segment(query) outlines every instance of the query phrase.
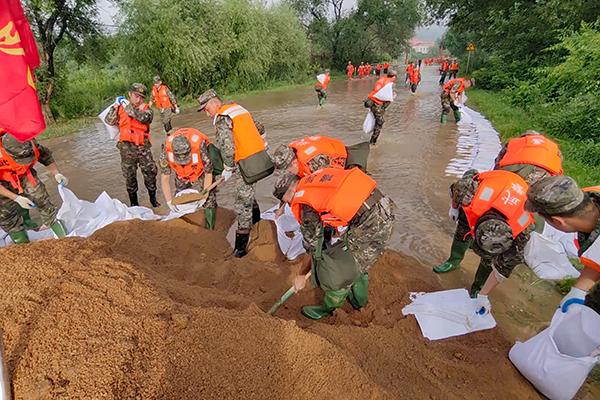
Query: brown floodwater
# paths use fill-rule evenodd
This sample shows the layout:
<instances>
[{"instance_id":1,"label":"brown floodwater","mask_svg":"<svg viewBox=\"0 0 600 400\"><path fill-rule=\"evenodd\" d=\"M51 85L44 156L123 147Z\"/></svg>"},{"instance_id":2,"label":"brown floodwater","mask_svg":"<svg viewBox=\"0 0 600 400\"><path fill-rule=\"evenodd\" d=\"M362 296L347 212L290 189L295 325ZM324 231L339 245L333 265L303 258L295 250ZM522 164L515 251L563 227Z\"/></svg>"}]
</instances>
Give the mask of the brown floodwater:
<instances>
[{"instance_id":1,"label":"brown floodwater","mask_svg":"<svg viewBox=\"0 0 600 400\"><path fill-rule=\"evenodd\" d=\"M425 269L446 259L454 226L447 217L448 203L448 187L455 177L446 173L450 160L459 161L468 156L457 144L461 136L451 116L449 123L443 126L439 123L440 108L438 79L433 66L423 70L423 81L414 95L399 83L397 88L398 96L385 115L386 120L379 142L371 151L368 169L385 193L391 196L397 205L396 228L388 246L417 259ZM348 81L340 78L333 81L329 89L329 98L324 108L318 109L315 93L312 87L299 87L243 96L236 99L254 115L265 127L271 149L280 143L286 143L303 136L319 134L341 138L347 145L363 141L362 125L366 112L363 102L373 85L374 79ZM126 202L127 196L120 166L120 159L114 141L109 138L99 120L96 126L69 136L43 141L54 153L60 169L70 180L70 188L81 198L93 201L104 190L111 196ZM549 320L561 297L543 282L536 283L527 268L519 268L511 279L501 285L492 296L495 316L503 330L510 338L523 340L540 330ZM478 261L477 257L470 253L460 270L438 277L446 288L469 287ZM209 118L190 107L174 118L173 127L194 127L214 138L214 133ZM263 210L276 203L271 195L273 182L270 178L258 183L257 196ZM163 139L159 117L156 116L152 129L153 152L157 160ZM225 184L219 192L218 201L223 206L233 206L232 188ZM140 174L140 200L143 206L149 204Z\"/></svg>"}]
</instances>

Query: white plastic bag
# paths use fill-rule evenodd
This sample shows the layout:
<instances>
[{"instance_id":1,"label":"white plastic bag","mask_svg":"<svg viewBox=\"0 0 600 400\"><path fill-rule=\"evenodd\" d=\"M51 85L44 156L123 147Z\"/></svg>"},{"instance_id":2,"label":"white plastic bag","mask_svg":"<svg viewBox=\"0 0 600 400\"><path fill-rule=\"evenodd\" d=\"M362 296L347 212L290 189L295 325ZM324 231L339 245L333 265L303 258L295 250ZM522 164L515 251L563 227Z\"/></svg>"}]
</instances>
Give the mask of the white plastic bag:
<instances>
[{"instance_id":1,"label":"white plastic bag","mask_svg":"<svg viewBox=\"0 0 600 400\"><path fill-rule=\"evenodd\" d=\"M260 215L262 219L273 220L276 225L278 242L280 249L287 259L292 260L305 253L302 241L302 235L300 231L300 226L296 219L293 215L290 207L286 203L284 213L280 217L276 217L275 212L280 206L276 205Z\"/></svg>"},{"instance_id":2,"label":"white plastic bag","mask_svg":"<svg viewBox=\"0 0 600 400\"><path fill-rule=\"evenodd\" d=\"M326 76L325 74L320 74L316 77L318 81L318 82L322 84L325 82Z\"/></svg>"},{"instance_id":3,"label":"white plastic bag","mask_svg":"<svg viewBox=\"0 0 600 400\"><path fill-rule=\"evenodd\" d=\"M375 127L375 117L371 111L368 111L368 112L363 123L363 132L368 135L370 135L373 131Z\"/></svg>"},{"instance_id":4,"label":"white plastic bag","mask_svg":"<svg viewBox=\"0 0 600 400\"><path fill-rule=\"evenodd\" d=\"M542 393L552 400L565 400L572 399L586 379L593 367L600 362L600 356L591 356L600 345L600 315L593 310L585 306L578 306L572 305L567 313L557 310L549 327L524 343L518 342L513 346L509 353L510 360L521 373L526 378Z\"/></svg>"},{"instance_id":5,"label":"white plastic bag","mask_svg":"<svg viewBox=\"0 0 600 400\"><path fill-rule=\"evenodd\" d=\"M576 245L577 237L577 233L568 233L560 231L549 224L545 222L544 227L542 234L546 237L552 240L561 244L565 251L568 257L573 258L578 258L578 249Z\"/></svg>"},{"instance_id":6,"label":"white plastic bag","mask_svg":"<svg viewBox=\"0 0 600 400\"><path fill-rule=\"evenodd\" d=\"M379 100L385 102L390 102L394 101L395 96L393 88L393 83L391 82L384 86L372 96Z\"/></svg>"},{"instance_id":7,"label":"white plastic bag","mask_svg":"<svg viewBox=\"0 0 600 400\"><path fill-rule=\"evenodd\" d=\"M580 273L571 263L562 244L543 235L536 232L532 232L530 239L526 245L524 251L524 257L527 264L539 278L547 280L559 280L571 277L575 278L579 277Z\"/></svg>"},{"instance_id":8,"label":"white plastic bag","mask_svg":"<svg viewBox=\"0 0 600 400\"><path fill-rule=\"evenodd\" d=\"M108 134L110 138L111 139L115 139L119 134L119 130L117 126L113 126L109 125L105 122L105 118L108 113L113 106L113 104L111 104L104 110L98 115L98 117L102 122L103 123Z\"/></svg>"}]
</instances>

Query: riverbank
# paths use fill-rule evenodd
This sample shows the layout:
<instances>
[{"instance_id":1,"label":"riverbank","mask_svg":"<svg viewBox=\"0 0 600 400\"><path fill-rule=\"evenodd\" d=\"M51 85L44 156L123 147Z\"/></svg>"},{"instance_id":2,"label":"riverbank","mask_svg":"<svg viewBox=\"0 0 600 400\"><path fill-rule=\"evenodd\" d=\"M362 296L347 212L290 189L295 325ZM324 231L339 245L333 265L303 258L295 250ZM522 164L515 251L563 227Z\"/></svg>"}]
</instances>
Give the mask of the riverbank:
<instances>
[{"instance_id":1,"label":"riverbank","mask_svg":"<svg viewBox=\"0 0 600 400\"><path fill-rule=\"evenodd\" d=\"M571 139L557 138L545 127L543 114L535 115L511 104L509 99L505 94L479 89L470 89L468 93L468 105L476 109L487 117L500 134L503 142L528 130L537 130L556 140L560 147L564 158L564 168L565 174L571 176L582 186L589 186L598 185L600 181L600 166L595 159L593 146L588 142L583 142Z\"/></svg>"}]
</instances>

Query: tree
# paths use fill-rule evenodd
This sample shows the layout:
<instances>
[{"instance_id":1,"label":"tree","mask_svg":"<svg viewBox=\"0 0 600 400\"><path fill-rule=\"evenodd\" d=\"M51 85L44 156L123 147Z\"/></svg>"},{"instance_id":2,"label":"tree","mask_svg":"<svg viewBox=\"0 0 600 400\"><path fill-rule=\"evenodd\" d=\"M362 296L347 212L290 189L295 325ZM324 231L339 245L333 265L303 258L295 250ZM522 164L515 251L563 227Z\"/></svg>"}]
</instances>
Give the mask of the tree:
<instances>
[{"instance_id":1,"label":"tree","mask_svg":"<svg viewBox=\"0 0 600 400\"><path fill-rule=\"evenodd\" d=\"M99 26L95 18L97 14L96 0L24 0L23 4L34 31L41 45L43 56L43 68L40 75L43 90L41 94L42 108L48 124L54 122L54 117L50 108L50 104L56 85L57 72L55 66L55 53L59 45L67 38L76 42L80 42L85 38L99 33Z\"/></svg>"}]
</instances>

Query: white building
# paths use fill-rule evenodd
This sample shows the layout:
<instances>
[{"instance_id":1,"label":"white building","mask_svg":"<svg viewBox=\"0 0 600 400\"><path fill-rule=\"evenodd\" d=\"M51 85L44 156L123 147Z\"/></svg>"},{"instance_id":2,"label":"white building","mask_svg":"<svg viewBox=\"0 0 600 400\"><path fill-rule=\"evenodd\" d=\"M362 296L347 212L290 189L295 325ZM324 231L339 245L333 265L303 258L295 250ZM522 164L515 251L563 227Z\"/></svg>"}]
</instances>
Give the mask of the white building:
<instances>
[{"instance_id":1,"label":"white building","mask_svg":"<svg viewBox=\"0 0 600 400\"><path fill-rule=\"evenodd\" d=\"M409 45L414 52L418 53L425 54L429 53L431 49L436 47L435 43L433 42L427 41L423 41L415 38L411 38L408 42Z\"/></svg>"}]
</instances>

